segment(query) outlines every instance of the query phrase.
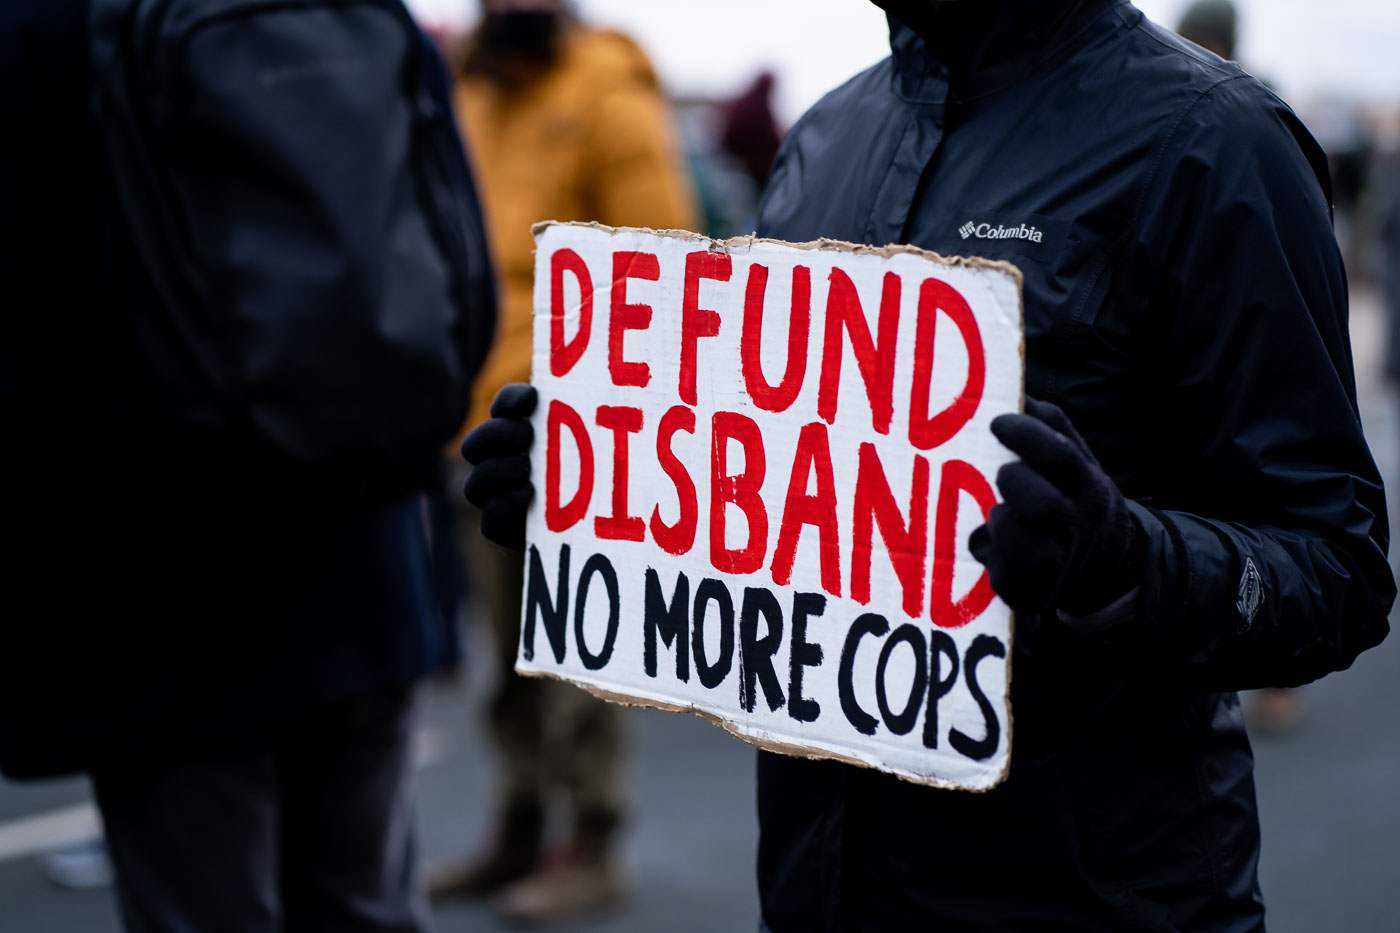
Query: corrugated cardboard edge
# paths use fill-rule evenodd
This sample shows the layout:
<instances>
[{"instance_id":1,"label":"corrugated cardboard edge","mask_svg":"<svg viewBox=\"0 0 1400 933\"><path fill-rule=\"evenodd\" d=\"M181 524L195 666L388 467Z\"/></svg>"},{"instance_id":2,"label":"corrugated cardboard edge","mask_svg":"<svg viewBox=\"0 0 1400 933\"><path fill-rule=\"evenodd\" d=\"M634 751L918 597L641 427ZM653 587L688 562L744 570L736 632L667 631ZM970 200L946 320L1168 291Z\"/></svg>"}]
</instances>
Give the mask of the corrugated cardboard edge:
<instances>
[{"instance_id":1,"label":"corrugated cardboard edge","mask_svg":"<svg viewBox=\"0 0 1400 933\"><path fill-rule=\"evenodd\" d=\"M827 760L879 771L920 786L971 793L984 793L993 789L1006 779L1010 760L1010 734L1008 722L1008 753L1005 766L993 782L985 786L974 787L936 778L915 776L881 768L862 759L812 747L763 739L743 732L735 723L709 711L690 705L669 703L615 692L550 671L521 670L517 668L516 673L521 676L552 679L574 686L600 699L622 706L648 708L677 713L693 713L748 744L766 751L812 760Z\"/></svg>"},{"instance_id":2,"label":"corrugated cardboard edge","mask_svg":"<svg viewBox=\"0 0 1400 933\"><path fill-rule=\"evenodd\" d=\"M705 244L707 249L718 252L738 250L758 244L770 244L804 250L837 252L847 254L892 257L898 255L912 255L946 266L1001 270L1012 278L1019 296L1023 290L1023 275L1017 266L1007 261L964 256L947 257L935 252L907 244L890 244L879 247L826 238L803 242L792 242L749 235L738 236L723 240L715 240L704 235L682 230L627 227L615 227L595 222L564 222L549 220L532 224L531 231L536 241L549 228L555 226L597 230L606 233L636 233L694 241ZM1024 341L1021 355L1024 363Z\"/></svg>"},{"instance_id":3,"label":"corrugated cardboard edge","mask_svg":"<svg viewBox=\"0 0 1400 933\"><path fill-rule=\"evenodd\" d=\"M1025 410L1025 354L1024 277L1019 267L1010 262L971 256L946 257L936 252L907 244L890 244L879 247L826 238L797 243L745 234L720 241L686 230L619 227L593 222L545 220L532 225L531 234L537 242L547 229L555 226L597 230L606 233L636 233L694 241L713 251L728 252L764 243L798 249L884 257L910 254L944 266L996 270L1005 273L1013 281L1018 300L1017 311L1021 339L1018 350L1023 373L1020 412ZM516 670L519 675L552 678L575 686L606 701L625 706L639 706L680 713L691 712L707 720L747 743L767 751L814 760L831 760L888 773L916 785L983 794L1002 784L1009 776L1012 755L1015 711L1011 701L1011 685L1014 674L1015 612L1009 610L1004 708L1007 712L1006 735L1007 752L1001 770L993 781L985 787L973 787L933 778L922 778L879 768L859 758L807 747L764 740L744 733L732 722L707 711L681 704L670 704L613 692L551 672Z\"/></svg>"}]
</instances>

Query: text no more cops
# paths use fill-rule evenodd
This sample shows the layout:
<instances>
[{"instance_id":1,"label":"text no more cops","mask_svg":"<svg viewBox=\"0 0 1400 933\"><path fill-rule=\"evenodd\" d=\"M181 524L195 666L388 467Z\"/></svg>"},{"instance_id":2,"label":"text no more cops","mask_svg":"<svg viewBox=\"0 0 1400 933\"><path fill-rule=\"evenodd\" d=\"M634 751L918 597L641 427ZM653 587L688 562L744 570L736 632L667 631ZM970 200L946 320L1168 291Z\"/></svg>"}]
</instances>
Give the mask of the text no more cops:
<instances>
[{"instance_id":1,"label":"text no more cops","mask_svg":"<svg viewBox=\"0 0 1400 933\"><path fill-rule=\"evenodd\" d=\"M784 708L794 721L816 723L824 713L821 703L803 693L805 671L826 662L821 646L807 641L808 625L825 613L828 598L822 593L791 592L791 609L787 626L778 594L764 587L745 587L738 605L727 582L706 576L693 590L688 575L679 572L668 596L656 569L646 569L641 635L644 672L651 679L659 678L659 645L673 652L675 679L689 684L692 665L701 687L711 691L721 688L739 660L738 698L741 708L752 714L760 691L770 712ZM961 656L951 635L934 627L930 631L907 622L894 627L880 613L866 612L848 626L839 660L838 685L840 710L848 723L862 734L874 736L882 725L896 736L910 733L924 712L921 740L925 748L939 748L939 701L949 695L961 674L984 719L983 735L974 738L954 726L948 729L948 745L966 758L982 762L997 752L1001 728L997 712L977 679L977 665L987 657L1006 658L1002 640L986 634L976 636ZM624 615L617 571L607 556L596 552L585 561L575 581L571 574L572 549L565 543L558 551L558 573L552 588L537 546L529 547L521 653L526 662L535 659L538 628L542 628L555 662L561 665L567 660L570 628L581 665L589 671L603 671L614 657ZM854 678L856 655L867 638L880 645L874 684L879 720L858 703ZM600 583L608 599L606 629L596 651L585 640L585 617L590 592ZM885 681L892 657L901 645L912 654L914 671L906 697L890 697ZM787 677L782 679L773 661L785 637L789 639ZM719 649L714 658L707 657L705 625L719 626Z\"/></svg>"}]
</instances>

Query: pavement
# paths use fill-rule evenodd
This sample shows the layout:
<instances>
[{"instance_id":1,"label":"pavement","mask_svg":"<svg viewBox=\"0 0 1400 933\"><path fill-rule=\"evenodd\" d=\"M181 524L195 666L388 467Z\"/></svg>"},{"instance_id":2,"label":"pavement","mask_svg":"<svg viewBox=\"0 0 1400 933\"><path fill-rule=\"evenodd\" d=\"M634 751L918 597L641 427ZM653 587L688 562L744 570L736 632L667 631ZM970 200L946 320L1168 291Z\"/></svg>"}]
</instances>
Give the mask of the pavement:
<instances>
[{"instance_id":1,"label":"pavement","mask_svg":"<svg viewBox=\"0 0 1400 933\"><path fill-rule=\"evenodd\" d=\"M1256 776L1263 833L1261 877L1272 933L1400 933L1400 676L1400 637L1392 637L1344 671L1306 688L1304 719L1287 737L1255 736ZM754 930L758 917L753 868L756 838L753 796L754 750L696 716L633 709L625 712L632 728L633 809L622 854L632 895L620 911L566 928L590 933L723 933ZM95 825L85 779L22 785L0 781L0 933L115 933L119 930L111 890L69 891L54 885L42 875L33 856L45 847L80 835ZM481 842L488 833L493 764L479 720L490 688L489 672L472 667L457 681L432 684L424 693L415 750L422 848L429 861L458 855ZM1396 508L1395 490L1400 484L1400 403L1378 375L1386 328L1374 296L1362 291L1353 296L1352 328L1363 420ZM440 933L493 933L507 928L481 905L450 904L435 911Z\"/></svg>"}]
</instances>

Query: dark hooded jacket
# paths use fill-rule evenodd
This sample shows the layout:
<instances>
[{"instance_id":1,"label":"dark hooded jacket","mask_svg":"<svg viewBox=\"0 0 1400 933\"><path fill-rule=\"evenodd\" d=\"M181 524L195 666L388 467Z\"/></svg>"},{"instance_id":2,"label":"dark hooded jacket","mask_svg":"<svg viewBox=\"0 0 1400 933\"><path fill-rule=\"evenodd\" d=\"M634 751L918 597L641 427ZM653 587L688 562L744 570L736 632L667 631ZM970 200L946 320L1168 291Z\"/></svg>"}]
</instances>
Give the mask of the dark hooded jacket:
<instances>
[{"instance_id":1,"label":"dark hooded jacket","mask_svg":"<svg viewBox=\"0 0 1400 933\"><path fill-rule=\"evenodd\" d=\"M169 756L237 756L269 748L298 716L385 691L398 691L442 663L444 630L428 576L430 552L418 495L363 509L315 510L271 496L263 485L162 425L115 408L110 399L142 376L145 358L132 345L128 311L114 285L119 243L100 221L99 204L114 195L90 102L93 77L88 64L88 0L0 4L0 112L9 131L0 142L0 540L0 773L30 779Z\"/></svg>"},{"instance_id":2,"label":"dark hooded jacket","mask_svg":"<svg viewBox=\"0 0 1400 933\"><path fill-rule=\"evenodd\" d=\"M1151 24L1129 3L1110 0L1001 0L950 4L890 3L893 55L824 98L788 135L759 210L758 234L797 242L823 237L1009 260L1024 272L1027 393L1064 408L1146 528L1148 559L1134 618L1100 635L1076 636L1051 613L1016 618L1011 692L1015 726L1009 779L985 795L929 789L851 766L761 754L759 879L764 923L772 933L915 930L1246 931L1263 929L1252 757L1234 690L1302 684L1346 666L1385 636L1395 588L1386 559L1388 536L1382 484L1360 429L1347 331L1345 274L1331 227L1325 156L1287 106L1241 70Z\"/></svg>"}]
</instances>

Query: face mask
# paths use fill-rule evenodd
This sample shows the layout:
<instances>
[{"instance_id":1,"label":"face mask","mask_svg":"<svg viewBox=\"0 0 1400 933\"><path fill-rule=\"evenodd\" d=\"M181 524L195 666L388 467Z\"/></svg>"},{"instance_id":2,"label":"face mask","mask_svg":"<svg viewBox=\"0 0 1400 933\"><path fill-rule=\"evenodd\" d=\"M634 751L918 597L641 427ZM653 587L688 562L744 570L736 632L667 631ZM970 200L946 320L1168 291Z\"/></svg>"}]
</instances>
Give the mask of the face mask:
<instances>
[{"instance_id":1,"label":"face mask","mask_svg":"<svg viewBox=\"0 0 1400 933\"><path fill-rule=\"evenodd\" d=\"M557 11L541 10L510 10L500 12L488 13L484 16L481 27L481 37L484 44L497 53L512 54L544 59L550 57L554 49L560 23L560 15Z\"/></svg>"}]
</instances>

